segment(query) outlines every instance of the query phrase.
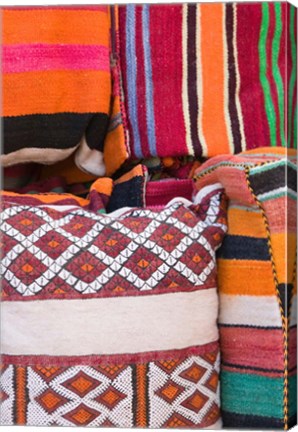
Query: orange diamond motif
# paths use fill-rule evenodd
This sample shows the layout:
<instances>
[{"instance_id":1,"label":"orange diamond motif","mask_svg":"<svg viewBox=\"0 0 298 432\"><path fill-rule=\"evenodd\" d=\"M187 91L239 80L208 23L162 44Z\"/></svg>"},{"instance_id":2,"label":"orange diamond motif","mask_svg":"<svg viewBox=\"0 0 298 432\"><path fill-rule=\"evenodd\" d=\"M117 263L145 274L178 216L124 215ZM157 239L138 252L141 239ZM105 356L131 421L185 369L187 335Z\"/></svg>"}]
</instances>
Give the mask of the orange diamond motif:
<instances>
[{"instance_id":1,"label":"orange diamond motif","mask_svg":"<svg viewBox=\"0 0 298 432\"><path fill-rule=\"evenodd\" d=\"M170 381L166 383L163 387L156 392L157 395L168 402L168 403L172 403L184 390L184 388L170 380Z\"/></svg>"},{"instance_id":2,"label":"orange diamond motif","mask_svg":"<svg viewBox=\"0 0 298 432\"><path fill-rule=\"evenodd\" d=\"M66 381L62 384L64 387L77 394L78 396L83 397L101 384L101 382L93 378L81 371L80 371L73 377Z\"/></svg>"},{"instance_id":3,"label":"orange diamond motif","mask_svg":"<svg viewBox=\"0 0 298 432\"><path fill-rule=\"evenodd\" d=\"M68 400L62 396L56 393L51 389L47 389L43 394L39 396L36 400L45 410L46 411L50 413L54 412L55 410L67 402L68 402Z\"/></svg>"},{"instance_id":4,"label":"orange diamond motif","mask_svg":"<svg viewBox=\"0 0 298 432\"><path fill-rule=\"evenodd\" d=\"M126 290L120 286L117 286L112 290L117 293L118 292L122 292Z\"/></svg>"},{"instance_id":5,"label":"orange diamond motif","mask_svg":"<svg viewBox=\"0 0 298 432\"><path fill-rule=\"evenodd\" d=\"M84 404L80 404L79 406L72 411L63 416L66 419L74 424L78 426L85 426L89 424L97 417L101 414L101 413L89 407L88 407Z\"/></svg>"},{"instance_id":6,"label":"orange diamond motif","mask_svg":"<svg viewBox=\"0 0 298 432\"><path fill-rule=\"evenodd\" d=\"M187 212L188 213L185 213L183 217L186 219L190 219L194 217L193 216L191 213Z\"/></svg>"},{"instance_id":7,"label":"orange diamond motif","mask_svg":"<svg viewBox=\"0 0 298 432\"><path fill-rule=\"evenodd\" d=\"M170 234L166 234L163 236L161 237L165 240L168 241L172 240L174 236Z\"/></svg>"},{"instance_id":8,"label":"orange diamond motif","mask_svg":"<svg viewBox=\"0 0 298 432\"><path fill-rule=\"evenodd\" d=\"M117 240L111 239L105 242L105 244L109 246L113 246L117 244L118 242Z\"/></svg>"},{"instance_id":9,"label":"orange diamond motif","mask_svg":"<svg viewBox=\"0 0 298 432\"><path fill-rule=\"evenodd\" d=\"M81 266L81 267L84 271L89 272L93 270L94 266L90 265L92 264L87 263Z\"/></svg>"},{"instance_id":10,"label":"orange diamond motif","mask_svg":"<svg viewBox=\"0 0 298 432\"><path fill-rule=\"evenodd\" d=\"M100 364L102 365L98 366L98 370L105 375L107 375L110 379L114 379L124 368L124 365L122 364L106 364L108 365Z\"/></svg>"},{"instance_id":11,"label":"orange diamond motif","mask_svg":"<svg viewBox=\"0 0 298 432\"><path fill-rule=\"evenodd\" d=\"M83 224L77 223L73 226L73 229L78 230L82 228L83 226Z\"/></svg>"},{"instance_id":12,"label":"orange diamond motif","mask_svg":"<svg viewBox=\"0 0 298 432\"><path fill-rule=\"evenodd\" d=\"M22 266L22 270L27 273L31 273L33 270L33 268L30 264L26 263L26 264Z\"/></svg>"},{"instance_id":13,"label":"orange diamond motif","mask_svg":"<svg viewBox=\"0 0 298 432\"><path fill-rule=\"evenodd\" d=\"M37 365L34 369L47 381L48 381L54 377L59 373L60 369L59 367L51 366L41 366Z\"/></svg>"},{"instance_id":14,"label":"orange diamond motif","mask_svg":"<svg viewBox=\"0 0 298 432\"><path fill-rule=\"evenodd\" d=\"M213 236L213 237L216 241L220 240L221 236L219 233L215 233Z\"/></svg>"},{"instance_id":15,"label":"orange diamond motif","mask_svg":"<svg viewBox=\"0 0 298 432\"><path fill-rule=\"evenodd\" d=\"M167 372L169 372L173 371L176 367L178 365L179 361L174 359L170 359L172 360L162 360L158 362L159 366L164 370Z\"/></svg>"},{"instance_id":16,"label":"orange diamond motif","mask_svg":"<svg viewBox=\"0 0 298 432\"><path fill-rule=\"evenodd\" d=\"M106 406L107 408L112 409L122 400L126 398L126 395L120 392L111 386L103 393L104 394L98 396L95 400L100 403Z\"/></svg>"},{"instance_id":17,"label":"orange diamond motif","mask_svg":"<svg viewBox=\"0 0 298 432\"><path fill-rule=\"evenodd\" d=\"M218 373L214 371L208 379L204 385L208 388L214 392L216 392L218 384Z\"/></svg>"},{"instance_id":18,"label":"orange diamond motif","mask_svg":"<svg viewBox=\"0 0 298 432\"><path fill-rule=\"evenodd\" d=\"M186 427L193 426L193 424L185 418L179 414L175 414L161 427L164 428L181 428Z\"/></svg>"},{"instance_id":19,"label":"orange diamond motif","mask_svg":"<svg viewBox=\"0 0 298 432\"><path fill-rule=\"evenodd\" d=\"M72 387L77 390L77 392L81 393L85 393L89 391L90 387L92 387L92 383L88 380L87 380L83 377L81 377L72 383Z\"/></svg>"},{"instance_id":20,"label":"orange diamond motif","mask_svg":"<svg viewBox=\"0 0 298 432\"><path fill-rule=\"evenodd\" d=\"M32 221L28 219L23 219L20 223L24 226L28 226L32 225Z\"/></svg>"},{"instance_id":21,"label":"orange diamond motif","mask_svg":"<svg viewBox=\"0 0 298 432\"><path fill-rule=\"evenodd\" d=\"M205 373L207 369L206 369L203 367L198 365L197 363L193 362L191 366L187 369L181 373L180 372L180 377L181 377L197 384L203 376Z\"/></svg>"},{"instance_id":22,"label":"orange diamond motif","mask_svg":"<svg viewBox=\"0 0 298 432\"><path fill-rule=\"evenodd\" d=\"M202 358L206 361L212 365L213 365L215 361L217 356L217 352L211 352L213 353L209 353L202 355Z\"/></svg>"},{"instance_id":23,"label":"orange diamond motif","mask_svg":"<svg viewBox=\"0 0 298 432\"><path fill-rule=\"evenodd\" d=\"M198 263L201 261L201 257L199 255L195 255L192 259L193 262Z\"/></svg>"},{"instance_id":24,"label":"orange diamond motif","mask_svg":"<svg viewBox=\"0 0 298 432\"><path fill-rule=\"evenodd\" d=\"M54 240L51 241L47 244L52 248L57 248L55 247L59 246L59 243Z\"/></svg>"},{"instance_id":25,"label":"orange diamond motif","mask_svg":"<svg viewBox=\"0 0 298 432\"><path fill-rule=\"evenodd\" d=\"M143 259L142 259L137 263L139 267L144 268L148 267L149 263L149 262Z\"/></svg>"},{"instance_id":26,"label":"orange diamond motif","mask_svg":"<svg viewBox=\"0 0 298 432\"><path fill-rule=\"evenodd\" d=\"M196 413L197 413L201 410L208 400L208 396L204 395L197 390L191 396L184 401L181 405L188 409L193 411Z\"/></svg>"}]
</instances>

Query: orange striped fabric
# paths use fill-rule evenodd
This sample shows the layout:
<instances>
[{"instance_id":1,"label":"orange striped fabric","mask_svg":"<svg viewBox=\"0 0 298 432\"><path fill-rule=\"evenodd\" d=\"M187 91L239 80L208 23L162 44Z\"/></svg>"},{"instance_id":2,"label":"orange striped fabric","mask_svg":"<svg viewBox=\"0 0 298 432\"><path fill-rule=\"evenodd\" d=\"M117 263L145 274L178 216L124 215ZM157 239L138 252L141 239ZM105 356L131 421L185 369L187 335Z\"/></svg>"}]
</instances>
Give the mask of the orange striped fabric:
<instances>
[{"instance_id":1,"label":"orange striped fabric","mask_svg":"<svg viewBox=\"0 0 298 432\"><path fill-rule=\"evenodd\" d=\"M103 155L104 142L109 123L112 86L110 66L110 14L108 6L52 7L3 8L3 51L2 55L3 79L3 152L0 162L5 166L13 165L18 163L35 162L51 164L64 159L77 149L75 161L79 168L97 176L106 174Z\"/></svg>"},{"instance_id":2,"label":"orange striped fabric","mask_svg":"<svg viewBox=\"0 0 298 432\"><path fill-rule=\"evenodd\" d=\"M220 298L219 329L220 327L222 360L221 371L221 392L223 423L225 427L288 428L295 424L296 414L296 363L295 358L297 322L297 302L295 282L297 227L297 152L290 149L273 149L268 147L245 152L237 156L219 156L208 161L197 170L197 188L218 182L222 183L230 201L228 211L228 231L218 255L218 283ZM257 402L262 399L262 408Z\"/></svg>"},{"instance_id":3,"label":"orange striped fabric","mask_svg":"<svg viewBox=\"0 0 298 432\"><path fill-rule=\"evenodd\" d=\"M223 24L225 9L225 5L221 3L217 4L203 4L199 5L201 48L200 53L202 60L202 110L202 133L208 145L208 156L211 157L221 153L230 153L230 146L231 138L229 135L228 122L226 80L226 57L224 41L224 31ZM217 139L220 135L221 139Z\"/></svg>"}]
</instances>

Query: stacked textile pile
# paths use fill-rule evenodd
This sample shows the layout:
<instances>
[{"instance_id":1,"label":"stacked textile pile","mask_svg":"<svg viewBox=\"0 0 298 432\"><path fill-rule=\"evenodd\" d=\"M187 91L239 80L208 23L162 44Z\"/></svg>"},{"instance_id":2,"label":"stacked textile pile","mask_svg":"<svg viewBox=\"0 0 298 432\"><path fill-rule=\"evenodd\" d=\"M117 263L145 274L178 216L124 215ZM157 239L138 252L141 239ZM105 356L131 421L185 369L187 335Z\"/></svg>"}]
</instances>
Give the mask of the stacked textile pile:
<instances>
[{"instance_id":1,"label":"stacked textile pile","mask_svg":"<svg viewBox=\"0 0 298 432\"><path fill-rule=\"evenodd\" d=\"M0 161L5 167L1 233L2 260L1 407L1 424L186 428L223 427L286 428L296 423L296 249L296 161L297 127L296 9L285 2L200 4L3 8L3 153ZM224 191L229 199L226 228ZM216 260L215 252L228 231Z\"/></svg>"}]
</instances>

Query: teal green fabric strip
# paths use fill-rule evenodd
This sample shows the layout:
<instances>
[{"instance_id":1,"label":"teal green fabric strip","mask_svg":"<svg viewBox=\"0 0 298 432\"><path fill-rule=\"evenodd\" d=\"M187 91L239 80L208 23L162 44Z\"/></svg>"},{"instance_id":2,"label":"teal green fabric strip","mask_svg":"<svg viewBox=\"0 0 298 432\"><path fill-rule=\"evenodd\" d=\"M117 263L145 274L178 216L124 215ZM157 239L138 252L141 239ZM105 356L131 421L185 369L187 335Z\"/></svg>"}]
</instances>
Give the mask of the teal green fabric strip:
<instances>
[{"instance_id":1,"label":"teal green fabric strip","mask_svg":"<svg viewBox=\"0 0 298 432\"><path fill-rule=\"evenodd\" d=\"M281 160L273 161L264 165L257 166L250 168L250 175L258 174L259 173L272 170L279 166L283 166L284 164L285 169L285 171L287 166L295 170L296 171L298 166L289 159L284 156Z\"/></svg>"},{"instance_id":2,"label":"teal green fabric strip","mask_svg":"<svg viewBox=\"0 0 298 432\"><path fill-rule=\"evenodd\" d=\"M265 104L265 108L269 126L270 134L270 139L272 147L277 145L276 128L276 115L271 95L271 91L269 82L267 76L267 57L266 48L269 26L270 15L269 12L269 5L267 1L262 4L262 16L261 29L260 33L258 51L259 49L260 71L260 81L263 89Z\"/></svg>"},{"instance_id":3,"label":"teal green fabric strip","mask_svg":"<svg viewBox=\"0 0 298 432\"><path fill-rule=\"evenodd\" d=\"M287 160L284 155L282 159L275 161L270 162L264 165L257 166L250 168L250 175L252 175L263 172L275 169L279 166L283 166L284 165L286 171ZM295 169L297 169L297 168L294 164Z\"/></svg>"},{"instance_id":4,"label":"teal green fabric strip","mask_svg":"<svg viewBox=\"0 0 298 432\"><path fill-rule=\"evenodd\" d=\"M283 389L284 383L283 378L271 378L257 375L236 373L226 371L222 371L221 375L222 409L229 412L234 412L239 414L254 415L277 418L283 418Z\"/></svg>"},{"instance_id":5,"label":"teal green fabric strip","mask_svg":"<svg viewBox=\"0 0 298 432\"><path fill-rule=\"evenodd\" d=\"M283 197L289 197L295 201L297 200L297 196L296 192L292 192L290 189L286 189L283 191L265 194L260 196L258 196L258 198L261 202L265 202L271 200Z\"/></svg>"},{"instance_id":6,"label":"teal green fabric strip","mask_svg":"<svg viewBox=\"0 0 298 432\"><path fill-rule=\"evenodd\" d=\"M297 411L297 375L295 375L289 378L289 415L290 417L295 415Z\"/></svg>"}]
</instances>

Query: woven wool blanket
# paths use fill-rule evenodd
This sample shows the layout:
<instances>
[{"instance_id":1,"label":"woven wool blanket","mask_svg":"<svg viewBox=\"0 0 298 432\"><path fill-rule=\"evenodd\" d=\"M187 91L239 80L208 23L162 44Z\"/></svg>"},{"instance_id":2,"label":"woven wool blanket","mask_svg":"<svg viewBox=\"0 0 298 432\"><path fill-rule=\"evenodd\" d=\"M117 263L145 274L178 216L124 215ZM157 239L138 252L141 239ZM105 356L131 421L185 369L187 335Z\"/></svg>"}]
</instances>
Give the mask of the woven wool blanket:
<instances>
[{"instance_id":1,"label":"woven wool blanket","mask_svg":"<svg viewBox=\"0 0 298 432\"><path fill-rule=\"evenodd\" d=\"M3 166L7 166L27 162L36 162L48 164L64 159L76 150L75 163L85 171L102 176L106 171L103 159L104 140L108 129L113 130L117 129L115 122L109 123L109 117L114 115L116 101L111 105L112 88L110 58L110 14L108 6L80 7L63 7L3 8L3 54L2 58L3 78L3 154L0 159Z\"/></svg>"},{"instance_id":2,"label":"woven wool blanket","mask_svg":"<svg viewBox=\"0 0 298 432\"><path fill-rule=\"evenodd\" d=\"M129 144L133 158L147 158L151 156L173 156L192 155L210 157L221 154L237 153L263 145L295 147L297 138L295 85L297 77L296 64L296 10L292 5L281 2L237 3L155 5L150 4L119 6L119 56L123 81L123 89Z\"/></svg>"},{"instance_id":3,"label":"woven wool blanket","mask_svg":"<svg viewBox=\"0 0 298 432\"><path fill-rule=\"evenodd\" d=\"M228 231L218 255L218 282L220 297L220 310L219 321L222 359L221 366L221 394L223 425L227 427L245 428L250 427L280 429L296 425L297 411L297 301L296 270L297 214L296 210L297 196L297 153L287 149L262 148L235 156L219 156L205 163L196 173L196 184L198 189L219 180L224 188L229 199L228 214Z\"/></svg>"}]
</instances>

